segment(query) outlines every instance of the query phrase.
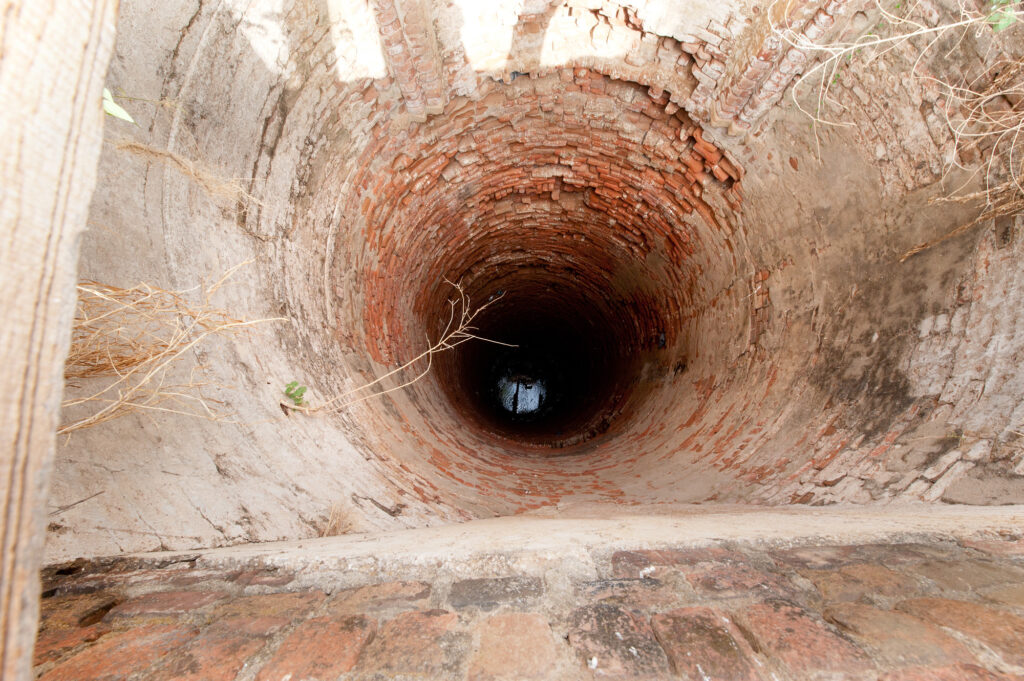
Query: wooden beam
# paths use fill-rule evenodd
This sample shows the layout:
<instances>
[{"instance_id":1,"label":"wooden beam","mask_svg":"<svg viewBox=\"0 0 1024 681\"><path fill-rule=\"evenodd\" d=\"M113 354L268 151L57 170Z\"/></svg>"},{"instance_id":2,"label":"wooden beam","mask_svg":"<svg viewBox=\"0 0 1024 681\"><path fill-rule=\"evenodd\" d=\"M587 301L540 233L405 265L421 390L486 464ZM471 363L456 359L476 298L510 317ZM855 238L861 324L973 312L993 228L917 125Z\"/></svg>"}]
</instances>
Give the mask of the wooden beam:
<instances>
[{"instance_id":1,"label":"wooden beam","mask_svg":"<svg viewBox=\"0 0 1024 681\"><path fill-rule=\"evenodd\" d=\"M63 383L62 374L74 309L79 235L83 231L94 185L103 127L101 100L103 81L113 47L117 0L74 2L67 0L0 0L0 277L0 359L0 483L3 499L0 527L0 679L19 681L31 679L33 646L38 619L39 575L45 532L47 494Z\"/></svg>"}]
</instances>

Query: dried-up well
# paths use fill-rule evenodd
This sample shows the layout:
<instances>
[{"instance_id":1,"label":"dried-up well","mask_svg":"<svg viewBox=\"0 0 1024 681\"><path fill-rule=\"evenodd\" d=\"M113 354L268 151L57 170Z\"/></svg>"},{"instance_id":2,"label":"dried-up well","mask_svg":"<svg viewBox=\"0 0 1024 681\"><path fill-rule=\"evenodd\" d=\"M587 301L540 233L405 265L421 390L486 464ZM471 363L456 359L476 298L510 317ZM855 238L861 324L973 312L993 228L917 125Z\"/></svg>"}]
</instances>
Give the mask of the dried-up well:
<instances>
[{"instance_id":1,"label":"dried-up well","mask_svg":"<svg viewBox=\"0 0 1024 681\"><path fill-rule=\"evenodd\" d=\"M1023 349L1020 218L987 224L899 263L900 254L971 219L972 207L931 203L954 149L937 96L914 79L896 77L914 55L896 50L872 66L850 67L831 89L851 126L818 129L781 97L811 55L792 49L771 32L772 21L817 40L862 29L871 18L843 2L794 2L789 14L756 2L629 2L419 2L308 0L253 4L200 2L189 8L144 2L123 3L109 82L141 125L107 122L109 140L128 138L196 162L244 185L246 195L213 197L176 165L106 146L82 257L82 276L121 286L143 281L186 290L251 259L221 291L220 305L241 318L285 318L198 348L194 363L204 366L231 417L214 423L173 414L135 415L75 434L59 451L52 506L63 507L98 491L103 493L65 511L50 525L49 558L365 532L531 512L557 514L596 504L602 513L716 502L783 505L916 500L992 504L1021 502L1022 371L1013 358ZM479 339L433 355L425 376L400 390L315 415L281 407L285 383L299 381L312 408L389 373L441 339L459 293L467 295ZM386 391L425 372L425 358L379 384Z\"/></svg>"}]
</instances>

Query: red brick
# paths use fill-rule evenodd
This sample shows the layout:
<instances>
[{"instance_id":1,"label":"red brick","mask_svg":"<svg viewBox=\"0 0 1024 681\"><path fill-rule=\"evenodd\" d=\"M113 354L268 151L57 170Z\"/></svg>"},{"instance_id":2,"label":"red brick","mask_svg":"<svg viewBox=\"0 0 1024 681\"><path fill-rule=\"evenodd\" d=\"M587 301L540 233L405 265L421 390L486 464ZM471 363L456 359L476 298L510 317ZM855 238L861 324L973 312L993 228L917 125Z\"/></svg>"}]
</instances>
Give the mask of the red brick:
<instances>
[{"instance_id":1,"label":"red brick","mask_svg":"<svg viewBox=\"0 0 1024 681\"><path fill-rule=\"evenodd\" d=\"M37 666L44 663L58 660L65 654L84 644L93 642L111 631L111 627L103 622L85 627L55 628L40 632L35 643L33 664Z\"/></svg>"},{"instance_id":2,"label":"red brick","mask_svg":"<svg viewBox=\"0 0 1024 681\"><path fill-rule=\"evenodd\" d=\"M403 613L388 621L380 630L378 635L364 652L356 668L358 672L385 674L393 676L415 675L438 678L443 669L453 663L459 651L458 638L452 634L458 618L454 613L442 610L428 610Z\"/></svg>"},{"instance_id":3,"label":"red brick","mask_svg":"<svg viewBox=\"0 0 1024 681\"><path fill-rule=\"evenodd\" d=\"M943 553L932 547L916 544L867 544L861 545L821 546L801 547L772 552L772 556L779 562L797 567L814 569L838 567L854 563L874 563L889 566L913 563L929 558L938 557Z\"/></svg>"},{"instance_id":4,"label":"red brick","mask_svg":"<svg viewBox=\"0 0 1024 681\"><path fill-rule=\"evenodd\" d=\"M421 609L427 605L431 592L431 586L423 582L400 581L384 583L345 590L338 593L329 605L331 612L337 614L352 614L378 612L390 609Z\"/></svg>"},{"instance_id":5,"label":"red brick","mask_svg":"<svg viewBox=\"0 0 1024 681\"><path fill-rule=\"evenodd\" d=\"M602 580L584 583L576 589L582 602L605 602L645 610L664 609L673 605L679 598L677 590L657 579L647 578L643 579L622 579Z\"/></svg>"},{"instance_id":6,"label":"red brick","mask_svg":"<svg viewBox=\"0 0 1024 681\"><path fill-rule=\"evenodd\" d=\"M982 560L950 560L946 561L928 561L915 565L908 569L931 580L945 590L974 590L1007 584L1024 582L1024 568L1008 564L998 564Z\"/></svg>"},{"instance_id":7,"label":"red brick","mask_svg":"<svg viewBox=\"0 0 1024 681\"><path fill-rule=\"evenodd\" d=\"M867 596L906 597L913 594L919 590L918 582L913 578L880 565L870 564L853 564L830 570L802 570L801 574L813 582L826 601L857 601Z\"/></svg>"},{"instance_id":8,"label":"red brick","mask_svg":"<svg viewBox=\"0 0 1024 681\"><path fill-rule=\"evenodd\" d=\"M900 602L897 606L900 610L930 621L937 625L959 631L979 641L1003 657L1006 662L1024 667L1024 618L1002 611L967 602L936 598L922 598Z\"/></svg>"},{"instance_id":9,"label":"red brick","mask_svg":"<svg viewBox=\"0 0 1024 681\"><path fill-rule=\"evenodd\" d=\"M491 616L479 626L480 645L470 663L468 681L527 681L551 678L554 668L556 653L551 630L547 622L542 616L532 613L504 613Z\"/></svg>"},{"instance_id":10,"label":"red brick","mask_svg":"<svg viewBox=\"0 0 1024 681\"><path fill-rule=\"evenodd\" d=\"M232 681L250 657L260 650L271 635L294 620L302 618L326 597L322 592L299 592L247 596L217 604L212 611L216 619L186 648L165 659L151 675L152 681Z\"/></svg>"},{"instance_id":11,"label":"red brick","mask_svg":"<svg viewBox=\"0 0 1024 681\"><path fill-rule=\"evenodd\" d=\"M269 617L275 619L290 620L303 613L310 611L326 598L325 593L318 591L264 594L240 597L218 604L213 610L212 614L216 617L229 617L248 618Z\"/></svg>"},{"instance_id":12,"label":"red brick","mask_svg":"<svg viewBox=\"0 0 1024 681\"><path fill-rule=\"evenodd\" d=\"M570 615L569 642L584 666L592 670L595 677L611 679L662 679L668 676L669 668L668 660L655 638L653 631L647 620L625 609L609 604L596 604L577 609Z\"/></svg>"},{"instance_id":13,"label":"red brick","mask_svg":"<svg viewBox=\"0 0 1024 681\"><path fill-rule=\"evenodd\" d=\"M152 681L232 681L250 657L261 649L272 632L288 623L287 618L273 618L264 616L250 619L242 617L232 617L217 621L192 641L188 647L167 657L146 679Z\"/></svg>"},{"instance_id":14,"label":"red brick","mask_svg":"<svg viewBox=\"0 0 1024 681\"><path fill-rule=\"evenodd\" d=\"M308 678L333 679L353 668L361 653L376 633L376 621L362 616L350 616L337 619L325 617L308 620L297 627L284 641L259 674L258 681L279 681L284 678L304 679Z\"/></svg>"},{"instance_id":15,"label":"red brick","mask_svg":"<svg viewBox=\"0 0 1024 681\"><path fill-rule=\"evenodd\" d=\"M83 620L87 620L98 614L102 616L117 604L117 597L109 592L67 595L41 599L40 628L44 630L51 628L70 627L77 627L82 625Z\"/></svg>"},{"instance_id":16,"label":"red brick","mask_svg":"<svg viewBox=\"0 0 1024 681\"><path fill-rule=\"evenodd\" d=\"M910 615L900 612L880 609L865 605L851 604L841 604L826 609L824 613L825 619L848 631L866 647L873 652L873 658L892 666L920 665L925 666L946 665L959 662L975 662L974 657L963 645L937 627Z\"/></svg>"},{"instance_id":17,"label":"red brick","mask_svg":"<svg viewBox=\"0 0 1024 681\"><path fill-rule=\"evenodd\" d=\"M755 595L781 597L793 597L796 593L795 587L787 580L779 575L765 571L749 564L714 563L702 565L686 575L686 578L698 593L709 596L729 597Z\"/></svg>"},{"instance_id":18,"label":"red brick","mask_svg":"<svg viewBox=\"0 0 1024 681\"><path fill-rule=\"evenodd\" d=\"M813 617L802 609L784 602L770 602L754 605L742 611L741 620L769 657L785 665L797 678L808 678L819 673L863 673L873 668L866 655L853 644L833 631L822 621Z\"/></svg>"},{"instance_id":19,"label":"red brick","mask_svg":"<svg viewBox=\"0 0 1024 681\"><path fill-rule=\"evenodd\" d=\"M190 627L160 625L138 627L130 630L110 634L46 672L38 681L114 681L127 678L131 674L145 670L169 653L177 649L195 636L196 630Z\"/></svg>"},{"instance_id":20,"label":"red brick","mask_svg":"<svg viewBox=\"0 0 1024 681\"><path fill-rule=\"evenodd\" d=\"M155 592L131 599L114 607L109 613L108 618L124 617L146 615L165 615L186 613L225 598L227 594L220 592L179 591Z\"/></svg>"},{"instance_id":21,"label":"red brick","mask_svg":"<svg viewBox=\"0 0 1024 681\"><path fill-rule=\"evenodd\" d=\"M67 595L41 599L40 626L34 651L34 665L55 661L67 653L84 644L95 641L110 631L110 627L101 621L117 603L116 597L106 591L98 593Z\"/></svg>"},{"instance_id":22,"label":"red brick","mask_svg":"<svg viewBox=\"0 0 1024 681\"><path fill-rule=\"evenodd\" d=\"M654 616L651 622L657 638L667 654L675 674L685 679L728 679L732 681L755 681L762 678L753 664L753 651L728 617L721 612L705 608L684 608Z\"/></svg>"}]
</instances>

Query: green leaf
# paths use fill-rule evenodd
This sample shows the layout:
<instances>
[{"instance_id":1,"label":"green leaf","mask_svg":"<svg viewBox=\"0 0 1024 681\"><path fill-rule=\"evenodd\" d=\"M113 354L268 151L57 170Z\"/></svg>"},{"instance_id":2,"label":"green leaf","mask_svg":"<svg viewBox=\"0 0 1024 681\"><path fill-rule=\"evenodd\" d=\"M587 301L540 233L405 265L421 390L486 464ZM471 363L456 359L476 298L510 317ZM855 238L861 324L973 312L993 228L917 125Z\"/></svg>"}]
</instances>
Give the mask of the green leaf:
<instances>
[{"instance_id":1,"label":"green leaf","mask_svg":"<svg viewBox=\"0 0 1024 681\"><path fill-rule=\"evenodd\" d=\"M135 124L134 120L128 112L114 101L109 89L103 88L103 109L106 114L114 117Z\"/></svg>"},{"instance_id":2,"label":"green leaf","mask_svg":"<svg viewBox=\"0 0 1024 681\"><path fill-rule=\"evenodd\" d=\"M284 392L285 392L286 396L294 402L296 406L302 406L303 402L303 396L307 390L306 386L300 386L298 381L293 381L286 384Z\"/></svg>"},{"instance_id":3,"label":"green leaf","mask_svg":"<svg viewBox=\"0 0 1024 681\"><path fill-rule=\"evenodd\" d=\"M1008 28L1018 21L1016 15L1011 9L1005 7L994 12L988 16L987 21L992 27L994 32L999 32Z\"/></svg>"}]
</instances>

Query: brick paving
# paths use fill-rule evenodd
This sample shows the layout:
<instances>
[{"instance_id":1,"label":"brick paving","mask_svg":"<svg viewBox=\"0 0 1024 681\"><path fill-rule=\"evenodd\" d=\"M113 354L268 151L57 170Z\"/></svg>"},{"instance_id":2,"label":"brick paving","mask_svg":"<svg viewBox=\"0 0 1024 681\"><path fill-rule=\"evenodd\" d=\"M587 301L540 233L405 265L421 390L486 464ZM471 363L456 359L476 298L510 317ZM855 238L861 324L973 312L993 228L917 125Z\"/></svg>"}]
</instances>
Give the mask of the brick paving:
<instances>
[{"instance_id":1,"label":"brick paving","mask_svg":"<svg viewBox=\"0 0 1024 681\"><path fill-rule=\"evenodd\" d=\"M1024 609L1021 540L960 543L946 540L929 543L785 547L720 546L592 553L593 568L564 575L547 569L495 576L492 564L476 575L438 570L432 582L391 573L386 582L318 568L208 567L195 562L168 566L124 559L49 567L43 572L42 618L35 657L37 679L48 681L193 679L207 681L358 680L420 678L484 681L567 679L703 679L746 680L984 681L1024 678Z\"/></svg>"}]
</instances>

